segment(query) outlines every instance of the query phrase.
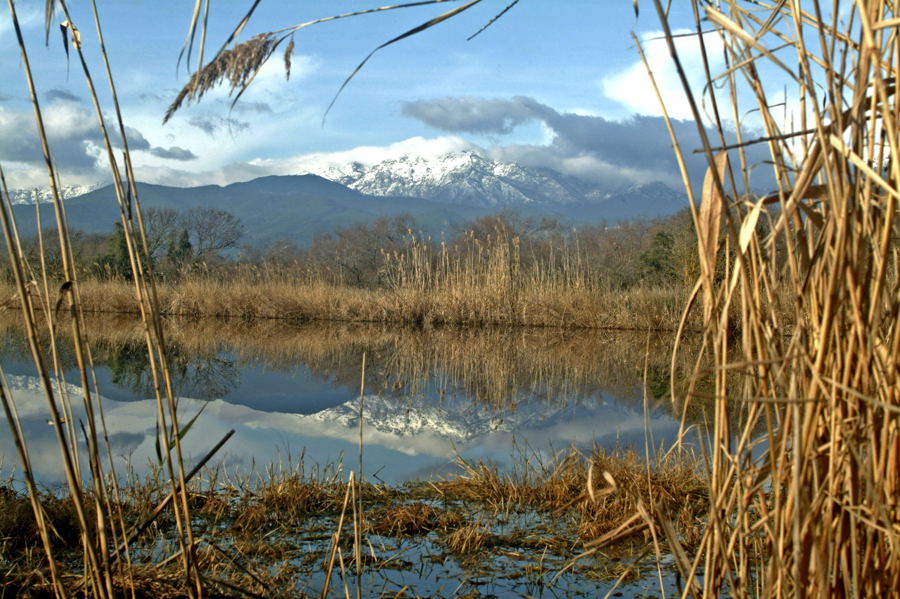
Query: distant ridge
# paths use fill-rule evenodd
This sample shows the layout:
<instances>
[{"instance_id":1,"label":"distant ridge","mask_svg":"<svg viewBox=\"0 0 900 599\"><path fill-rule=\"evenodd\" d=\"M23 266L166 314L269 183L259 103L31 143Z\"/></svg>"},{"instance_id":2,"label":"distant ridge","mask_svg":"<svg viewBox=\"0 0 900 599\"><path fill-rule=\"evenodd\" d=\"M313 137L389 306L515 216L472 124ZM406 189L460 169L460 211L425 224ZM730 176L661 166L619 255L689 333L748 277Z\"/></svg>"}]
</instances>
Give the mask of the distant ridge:
<instances>
[{"instance_id":1,"label":"distant ridge","mask_svg":"<svg viewBox=\"0 0 900 599\"><path fill-rule=\"evenodd\" d=\"M595 184L548 169L528 168L509 163L491 161L471 152L458 152L434 158L410 157L388 160L368 168L358 163L325 167L318 173L264 177L223 186L211 185L187 188L138 183L142 207L188 210L199 206L227 210L242 220L245 232L242 244L258 247L279 239L288 239L301 246L311 243L316 236L379 218L408 214L426 233L436 236L451 234L472 220L502 211L514 211L527 218L557 217L575 226L591 222L648 219L672 214L687 206L685 195L659 182L616 189L604 189ZM98 188L94 186L69 186L64 193L70 227L87 232L110 232L119 216L113 186ZM14 207L20 230L25 236L35 233L35 210L19 204ZM50 204L41 204L41 218L43 223L54 223Z\"/></svg>"},{"instance_id":2,"label":"distant ridge","mask_svg":"<svg viewBox=\"0 0 900 599\"><path fill-rule=\"evenodd\" d=\"M655 205L642 213L639 203L637 217L676 211L685 205L683 194L661 183L653 183L643 186L609 188L547 168L524 167L513 163L492 161L470 151L447 153L436 157L408 156L387 160L369 167L357 162L315 169L316 173L363 193L376 196L415 197L451 204L501 209L528 206L562 207L580 204L598 204L622 195L633 201L644 186L652 193Z\"/></svg>"}]
</instances>

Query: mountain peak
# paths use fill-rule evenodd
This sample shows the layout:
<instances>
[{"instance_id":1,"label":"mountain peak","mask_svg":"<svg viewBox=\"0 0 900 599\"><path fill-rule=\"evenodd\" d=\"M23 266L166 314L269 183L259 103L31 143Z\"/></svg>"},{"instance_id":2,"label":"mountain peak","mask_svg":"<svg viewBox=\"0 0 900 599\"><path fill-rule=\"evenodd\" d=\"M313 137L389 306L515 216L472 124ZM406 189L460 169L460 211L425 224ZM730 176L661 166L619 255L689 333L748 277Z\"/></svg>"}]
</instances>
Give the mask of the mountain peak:
<instances>
[{"instance_id":1,"label":"mountain peak","mask_svg":"<svg viewBox=\"0 0 900 599\"><path fill-rule=\"evenodd\" d=\"M500 208L536 204L563 205L584 201L584 196L571 181L569 177L548 169L533 169L510 163L493 161L470 149L446 153L432 157L409 155L387 159L370 167L357 162L328 168L319 172L324 176L365 194L379 196L424 198L445 203L479 207Z\"/></svg>"},{"instance_id":2,"label":"mountain peak","mask_svg":"<svg viewBox=\"0 0 900 599\"><path fill-rule=\"evenodd\" d=\"M37 188L31 188L13 189L9 191L10 199L12 204L34 204L35 191L37 193L38 199L38 203L48 203L53 201L52 189L48 186ZM74 184L61 186L59 190L63 200L68 200L88 193L102 187L102 183L93 183L91 184Z\"/></svg>"}]
</instances>

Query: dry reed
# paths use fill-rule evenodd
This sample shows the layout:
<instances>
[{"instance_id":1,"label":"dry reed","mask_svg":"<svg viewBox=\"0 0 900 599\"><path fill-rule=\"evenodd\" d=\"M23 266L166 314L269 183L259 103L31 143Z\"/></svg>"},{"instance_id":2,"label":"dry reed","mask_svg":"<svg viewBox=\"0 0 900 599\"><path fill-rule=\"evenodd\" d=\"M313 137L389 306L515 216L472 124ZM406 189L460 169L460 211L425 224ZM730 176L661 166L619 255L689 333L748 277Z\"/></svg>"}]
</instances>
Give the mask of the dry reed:
<instances>
[{"instance_id":1,"label":"dry reed","mask_svg":"<svg viewBox=\"0 0 900 599\"><path fill-rule=\"evenodd\" d=\"M703 349L715 362L714 416L709 447L709 505L706 528L696 552L674 552L686 583L684 595L751 597L893 597L900 595L900 353L897 209L900 174L896 80L900 58L897 5L886 1L857 2L693 3L697 34L692 38L708 77L702 95L689 85L663 2L654 0L668 45L685 88L709 166L701 197L693 205L703 271L698 284L706 325ZM749 146L762 143L769 151L772 193L760 197L750 185ZM668 520L648 507L642 517L659 535L666 531ZM783 84L789 89L783 120L770 93ZM756 114L762 135L748 135L741 116ZM718 253L728 260L723 278L714 277L710 265ZM727 314L737 318L737 345L733 347ZM713 71L720 50L729 68L721 73ZM788 314L770 309L781 301Z\"/></svg>"},{"instance_id":2,"label":"dry reed","mask_svg":"<svg viewBox=\"0 0 900 599\"><path fill-rule=\"evenodd\" d=\"M550 268L519 269L518 259L498 250L499 257L476 258L455 268L423 273L417 265L399 261L391 266L389 283L383 288L367 289L303 278L251 267L238 269L225 279L219 274L194 273L177 282L161 283L157 286L160 313L171 316L226 317L248 320L279 319L295 322L329 321L348 322L376 322L433 326L521 326L668 331L676 330L689 290L678 284L640 285L621 290L598 280L590 283L580 278L549 277ZM141 310L126 280L86 278L81 287L82 306L85 313L137 314ZM691 316L687 327L699 330L700 318ZM0 284L0 296L13 297L13 291Z\"/></svg>"}]
</instances>

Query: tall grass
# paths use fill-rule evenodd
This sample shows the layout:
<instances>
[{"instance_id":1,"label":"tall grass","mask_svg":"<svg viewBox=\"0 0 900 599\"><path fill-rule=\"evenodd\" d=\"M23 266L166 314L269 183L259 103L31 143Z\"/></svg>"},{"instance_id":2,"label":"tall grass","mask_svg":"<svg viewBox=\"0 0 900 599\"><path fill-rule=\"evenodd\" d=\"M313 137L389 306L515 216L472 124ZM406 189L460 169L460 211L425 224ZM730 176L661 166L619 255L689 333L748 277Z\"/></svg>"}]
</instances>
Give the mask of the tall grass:
<instances>
[{"instance_id":1,"label":"tall grass","mask_svg":"<svg viewBox=\"0 0 900 599\"><path fill-rule=\"evenodd\" d=\"M592 261L608 259L601 250L576 247L579 239L547 240L525 255L521 236L498 227L480 238L470 231L457 244L434 244L412 234L394 249L370 248L379 255L366 286L343 279L341 272L309 262L241 264L191 268L177 278L156 285L159 311L167 315L232 317L251 320L276 318L297 321L351 321L438 325L505 325L580 328L675 330L690 291L674 273L634 275L635 281L623 282L627 277L615 278ZM123 278L86 277L81 287L82 309L88 312L138 313L141 306ZM641 256L629 256L631 270L640 270ZM698 329L701 321L693 316L687 325Z\"/></svg>"},{"instance_id":2,"label":"tall grass","mask_svg":"<svg viewBox=\"0 0 900 599\"><path fill-rule=\"evenodd\" d=\"M80 533L84 567L78 584L68 585L61 579L53 554L44 506L31 472L26 441L19 426L13 397L4 390L0 398L19 454L35 518L41 536L57 596L64 597L73 593L112 598L116 590L129 587L131 560L128 546L133 539L120 508L120 495L93 372L91 351L85 339L81 292L56 170L25 42L18 20L15 0L7 0L9 13L20 51L23 74L32 106L53 200L62 266L62 280L57 292L49 287L45 261L33 265L25 258L12 215L10 199L4 179L0 196L0 215L10 264L14 273L16 295L35 365L43 385L60 451L70 497ZM134 283L132 289L142 320L157 402L160 459L168 473L170 494L164 505L170 505L177 526L178 554L190 596L203 597L204 585L196 557L187 496L186 475L180 447L180 431L151 267L140 257L147 254L138 196L127 144L127 138L107 57L96 4L91 4L100 52L98 60L107 76L118 132L110 134L88 62L82 50L87 42L76 25L65 0L47 3L47 33L58 8L65 20L61 28L68 53L69 44L75 52L92 101L115 188ZM69 398L58 367L60 349L52 343L48 356L38 342L41 328L49 332L51 340L60 325L69 325L86 418L79 431L70 415ZM86 440L88 472L82 473L77 439ZM118 133L125 150L121 161L111 139ZM58 317L62 308L69 314L64 324Z\"/></svg>"},{"instance_id":3,"label":"tall grass","mask_svg":"<svg viewBox=\"0 0 900 599\"><path fill-rule=\"evenodd\" d=\"M683 595L750 597L884 597L900 595L900 350L897 204L900 176L896 79L900 62L897 3L881 1L861 2L693 3L697 31L710 32L692 37L706 69L707 81L702 90L691 88L662 1L654 0L666 40L681 77L710 164L701 196L693 204L703 272L697 286L706 321L704 349L715 361L715 409L709 453L710 501L706 531L696 554L674 551L686 583ZM750 168L769 168L773 193L762 197L749 188ZM769 147L770 165L751 165L747 148L759 142ZM753 136L734 124L755 113L761 131ZM728 261L725 277L713 277L711 263L724 252ZM714 72L712 51L720 43L727 69ZM789 298L786 316L769 308L777 297ZM737 346L732 345L728 314L737 315Z\"/></svg>"}]
</instances>

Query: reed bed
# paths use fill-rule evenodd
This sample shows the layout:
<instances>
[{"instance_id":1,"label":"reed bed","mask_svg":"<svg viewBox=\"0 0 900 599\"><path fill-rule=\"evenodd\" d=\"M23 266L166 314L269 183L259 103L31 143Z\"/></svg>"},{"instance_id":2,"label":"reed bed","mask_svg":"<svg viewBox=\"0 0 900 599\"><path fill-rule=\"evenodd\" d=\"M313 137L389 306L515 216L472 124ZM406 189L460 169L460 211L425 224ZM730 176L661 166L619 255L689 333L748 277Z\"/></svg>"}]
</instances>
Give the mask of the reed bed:
<instances>
[{"instance_id":1,"label":"reed bed","mask_svg":"<svg viewBox=\"0 0 900 599\"><path fill-rule=\"evenodd\" d=\"M329 281L324 277L309 277L280 268L234 267L225 272L195 270L175 281L157 284L159 310L164 316L225 317L248 320L281 319L293 322L333 321L350 322L375 322L429 326L451 325L477 327L496 325L607 329L676 330L690 290L677 283L646 283L623 288L604 282L589 283L579 278L551 280L536 266L533 272L522 272L509 255L500 251L501 262L490 257L473 259L460 269L431 273L426 277L418 273L419 265L394 265L382 286L358 287ZM141 309L128 281L119 279L87 278L80 285L83 312L139 314ZM13 288L0 286L1 297L15 297ZM699 329L699 319L692 317L687 326Z\"/></svg>"},{"instance_id":2,"label":"reed bed","mask_svg":"<svg viewBox=\"0 0 900 599\"><path fill-rule=\"evenodd\" d=\"M701 271L697 289L706 324L702 351L715 362L714 416L709 447L709 502L706 527L696 551L673 551L686 583L684 596L783 597L897 597L900 593L900 350L897 204L900 176L896 80L900 64L897 4L888 2L693 2L696 35L690 37L706 71L704 88L693 88L681 68L684 48L679 48L662 1L654 0L666 41L680 74L709 166L701 194L692 197ZM766 168L771 193L760 195L753 168ZM752 148L768 149L767 166L754 165ZM716 262L724 255L727 260L724 276L716 276ZM786 315L770 308L780 299L785 301ZM649 519L664 531L668 522L663 516ZM756 121L757 132L749 133L745 116ZM682 164L687 151L673 138Z\"/></svg>"}]
</instances>

